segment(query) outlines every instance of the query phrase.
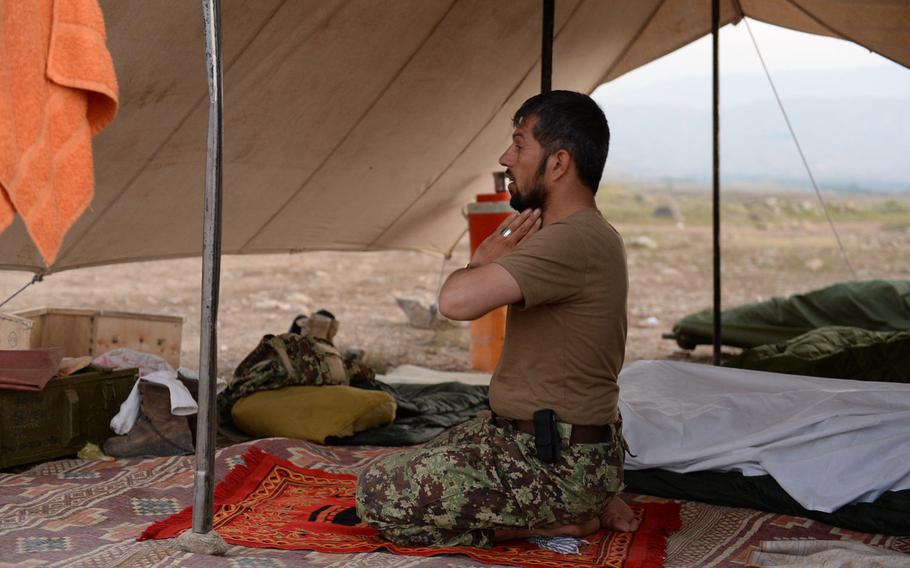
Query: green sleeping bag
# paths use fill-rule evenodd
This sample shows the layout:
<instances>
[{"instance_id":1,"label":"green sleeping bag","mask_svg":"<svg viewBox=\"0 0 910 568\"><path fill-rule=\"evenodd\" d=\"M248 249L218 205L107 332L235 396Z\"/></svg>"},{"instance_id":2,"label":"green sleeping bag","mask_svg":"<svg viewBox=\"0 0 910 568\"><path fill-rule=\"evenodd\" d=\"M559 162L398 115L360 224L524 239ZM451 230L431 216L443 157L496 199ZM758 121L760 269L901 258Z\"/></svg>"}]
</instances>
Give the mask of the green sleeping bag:
<instances>
[{"instance_id":1,"label":"green sleeping bag","mask_svg":"<svg viewBox=\"0 0 910 568\"><path fill-rule=\"evenodd\" d=\"M875 280L861 282L840 283L815 291L732 308L722 312L722 343L729 346L748 347L782 342L818 328L829 326L847 326L873 331L910 331L910 280ZM684 317L673 327L673 336L682 349L691 349L700 344L713 344L713 318L711 309Z\"/></svg>"},{"instance_id":2,"label":"green sleeping bag","mask_svg":"<svg viewBox=\"0 0 910 568\"><path fill-rule=\"evenodd\" d=\"M872 331L849 327L823 327L784 342L752 348L726 362L724 366L789 374L846 379L910 383L910 331Z\"/></svg>"}]
</instances>

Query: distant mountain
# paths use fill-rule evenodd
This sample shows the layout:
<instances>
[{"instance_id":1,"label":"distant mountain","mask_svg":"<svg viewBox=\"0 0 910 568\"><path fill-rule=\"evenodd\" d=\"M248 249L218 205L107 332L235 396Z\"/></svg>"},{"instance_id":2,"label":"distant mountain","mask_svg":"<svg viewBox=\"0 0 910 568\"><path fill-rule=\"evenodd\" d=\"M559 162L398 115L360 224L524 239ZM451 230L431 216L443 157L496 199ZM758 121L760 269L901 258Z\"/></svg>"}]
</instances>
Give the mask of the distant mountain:
<instances>
[{"instance_id":1,"label":"distant mountain","mask_svg":"<svg viewBox=\"0 0 910 568\"><path fill-rule=\"evenodd\" d=\"M910 192L910 72L895 73L889 68L874 68L851 74L820 72L783 75L775 80L794 129L817 182L831 189L897 192ZM604 109L611 124L612 138L606 178L631 177L646 181L671 180L707 184L711 178L711 141L710 90L698 79L681 79L643 89L610 92L607 85L595 92L595 97ZM763 76L728 77L722 85L721 130L722 179L725 184L759 184L764 182L805 187L810 183L784 120Z\"/></svg>"},{"instance_id":2,"label":"distant mountain","mask_svg":"<svg viewBox=\"0 0 910 568\"><path fill-rule=\"evenodd\" d=\"M910 100L910 70L896 65L836 70L793 71L778 73L771 70L774 84L785 103L792 100L811 98L837 99L876 98L897 98ZM607 106L614 104L628 104L695 109L708 109L711 102L711 75L706 63L705 75L672 79L644 86L631 75L622 77L597 89L592 96L600 103ZM763 100L773 100L773 95L767 79L761 71L749 74L721 74L720 90L722 106L732 107Z\"/></svg>"}]
</instances>

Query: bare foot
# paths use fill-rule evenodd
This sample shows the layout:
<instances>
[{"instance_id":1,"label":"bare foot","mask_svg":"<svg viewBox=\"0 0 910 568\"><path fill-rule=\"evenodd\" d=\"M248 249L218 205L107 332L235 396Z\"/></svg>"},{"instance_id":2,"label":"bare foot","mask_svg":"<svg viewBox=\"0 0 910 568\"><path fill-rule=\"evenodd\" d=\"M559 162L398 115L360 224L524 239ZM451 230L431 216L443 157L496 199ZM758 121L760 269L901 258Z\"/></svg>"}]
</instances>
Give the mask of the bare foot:
<instances>
[{"instance_id":1,"label":"bare foot","mask_svg":"<svg viewBox=\"0 0 910 568\"><path fill-rule=\"evenodd\" d=\"M518 528L510 529L496 529L494 533L494 540L498 542L502 541L535 536L568 536L580 538L597 532L601 526L601 522L599 518L595 518L583 523L553 527L530 529Z\"/></svg>"},{"instance_id":2,"label":"bare foot","mask_svg":"<svg viewBox=\"0 0 910 568\"><path fill-rule=\"evenodd\" d=\"M600 514L600 528L608 530L624 532L634 532L639 528L640 522L635 516L630 507L617 495L615 495Z\"/></svg>"}]
</instances>

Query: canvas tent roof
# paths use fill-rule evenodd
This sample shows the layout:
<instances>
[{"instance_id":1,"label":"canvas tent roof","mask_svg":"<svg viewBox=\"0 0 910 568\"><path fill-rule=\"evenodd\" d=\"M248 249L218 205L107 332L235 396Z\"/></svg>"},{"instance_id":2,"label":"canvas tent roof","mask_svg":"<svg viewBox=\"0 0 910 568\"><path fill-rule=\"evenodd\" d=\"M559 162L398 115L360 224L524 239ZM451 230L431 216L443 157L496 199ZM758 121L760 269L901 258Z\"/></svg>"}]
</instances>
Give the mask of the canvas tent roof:
<instances>
[{"instance_id":1,"label":"canvas tent roof","mask_svg":"<svg viewBox=\"0 0 910 568\"><path fill-rule=\"evenodd\" d=\"M223 253L242 254L312 250L412 249L445 254L466 229L460 208L477 193L489 191L496 160L510 139L509 113L539 88L540 1L490 2L486 0L256 0L225 0L222 15L224 71L225 145ZM46 268L18 219L0 241L0 267L40 272L111 263L200 255L208 99L198 2L149 2L142 0L101 0L121 89L120 116L95 141L96 193L92 206L70 231L54 267ZM706 0L557 0L556 7L553 86L587 92L710 32L710 3ZM721 0L721 25L747 17L803 31L846 38L905 66L910 65L910 2L903 0Z\"/></svg>"}]
</instances>

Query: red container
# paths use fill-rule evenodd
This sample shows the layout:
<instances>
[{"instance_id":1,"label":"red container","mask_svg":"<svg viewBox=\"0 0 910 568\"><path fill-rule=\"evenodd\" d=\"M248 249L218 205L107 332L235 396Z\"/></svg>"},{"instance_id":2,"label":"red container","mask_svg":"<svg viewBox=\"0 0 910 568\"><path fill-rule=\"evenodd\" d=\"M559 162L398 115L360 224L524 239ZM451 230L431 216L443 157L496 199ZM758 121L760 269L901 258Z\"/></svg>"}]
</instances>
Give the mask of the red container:
<instances>
[{"instance_id":1,"label":"red container","mask_svg":"<svg viewBox=\"0 0 910 568\"><path fill-rule=\"evenodd\" d=\"M503 306L492 311L478 319L471 322L470 357L473 368L484 371L493 371L497 366L504 342L507 308ZM488 194L478 194L476 203L467 204L467 213L470 243L470 250L472 258L476 250L483 241L498 228L503 221L513 210L509 204L510 195L506 192Z\"/></svg>"},{"instance_id":2,"label":"red container","mask_svg":"<svg viewBox=\"0 0 910 568\"><path fill-rule=\"evenodd\" d=\"M506 192L501 193L481 194L476 195L477 202L467 204L467 213L470 243L471 258L478 247L504 220L508 215L514 211L509 204L510 194Z\"/></svg>"}]
</instances>

